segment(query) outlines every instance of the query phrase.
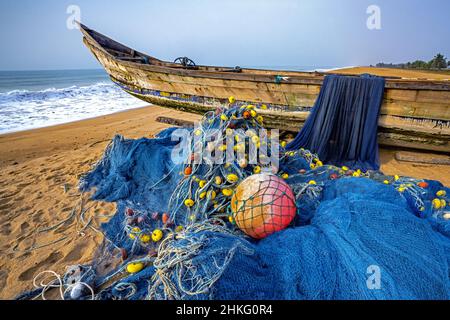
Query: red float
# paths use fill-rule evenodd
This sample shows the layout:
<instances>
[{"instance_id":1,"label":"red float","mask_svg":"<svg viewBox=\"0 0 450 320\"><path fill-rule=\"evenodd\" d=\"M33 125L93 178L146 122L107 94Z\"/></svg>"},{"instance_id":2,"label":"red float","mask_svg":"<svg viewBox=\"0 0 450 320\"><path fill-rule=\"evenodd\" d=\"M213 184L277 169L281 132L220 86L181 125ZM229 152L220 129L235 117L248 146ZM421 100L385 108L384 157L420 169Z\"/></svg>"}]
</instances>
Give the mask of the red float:
<instances>
[{"instance_id":1,"label":"red float","mask_svg":"<svg viewBox=\"0 0 450 320\"><path fill-rule=\"evenodd\" d=\"M238 185L231 201L231 207L236 225L246 234L256 239L261 239L286 228L291 223L295 216L297 209L295 203L295 197L289 185L282 179L275 175L263 173L265 174L256 174L247 178Z\"/></svg>"}]
</instances>

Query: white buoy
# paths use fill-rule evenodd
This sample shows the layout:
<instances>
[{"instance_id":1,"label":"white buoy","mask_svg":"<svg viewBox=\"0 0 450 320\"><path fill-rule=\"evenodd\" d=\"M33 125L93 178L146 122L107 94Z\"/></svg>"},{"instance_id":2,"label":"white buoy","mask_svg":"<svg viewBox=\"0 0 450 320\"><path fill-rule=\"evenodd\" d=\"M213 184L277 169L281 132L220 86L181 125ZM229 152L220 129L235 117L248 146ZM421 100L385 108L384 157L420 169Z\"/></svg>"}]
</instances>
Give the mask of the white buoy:
<instances>
[{"instance_id":1,"label":"white buoy","mask_svg":"<svg viewBox=\"0 0 450 320\"><path fill-rule=\"evenodd\" d=\"M70 295L71 299L76 300L80 299L83 295L86 288L82 283L76 283L71 290Z\"/></svg>"}]
</instances>

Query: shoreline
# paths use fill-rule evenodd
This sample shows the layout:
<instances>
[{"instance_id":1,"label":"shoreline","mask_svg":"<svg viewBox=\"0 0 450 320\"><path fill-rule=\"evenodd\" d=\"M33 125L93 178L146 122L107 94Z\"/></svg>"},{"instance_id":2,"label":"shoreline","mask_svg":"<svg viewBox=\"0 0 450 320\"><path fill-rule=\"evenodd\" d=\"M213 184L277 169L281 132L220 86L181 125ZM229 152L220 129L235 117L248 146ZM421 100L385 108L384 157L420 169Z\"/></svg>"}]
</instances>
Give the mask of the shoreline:
<instances>
[{"instance_id":1,"label":"shoreline","mask_svg":"<svg viewBox=\"0 0 450 320\"><path fill-rule=\"evenodd\" d=\"M47 129L48 128L52 128L60 126L73 124L81 122L88 120L92 120L103 117L117 114L125 112L132 110L140 109L144 109L153 107L153 105L145 105L117 111L110 113L102 115L97 115L92 117L84 118L76 120L72 120L67 122L57 123L46 126L29 128L22 129L15 131L0 133L0 137L16 134L24 133L30 131Z\"/></svg>"}]
</instances>

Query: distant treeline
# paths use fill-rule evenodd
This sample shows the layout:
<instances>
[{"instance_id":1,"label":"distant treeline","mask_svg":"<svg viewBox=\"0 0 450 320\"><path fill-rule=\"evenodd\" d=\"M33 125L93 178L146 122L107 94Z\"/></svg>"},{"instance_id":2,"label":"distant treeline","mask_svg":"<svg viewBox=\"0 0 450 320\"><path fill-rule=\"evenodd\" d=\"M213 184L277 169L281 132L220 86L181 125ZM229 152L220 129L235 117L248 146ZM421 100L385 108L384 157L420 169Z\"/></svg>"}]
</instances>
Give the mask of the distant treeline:
<instances>
[{"instance_id":1,"label":"distant treeline","mask_svg":"<svg viewBox=\"0 0 450 320\"><path fill-rule=\"evenodd\" d=\"M434 58L427 62L426 61L418 60L411 62L395 64L391 63L380 63L376 64L376 67L385 68L392 68L415 69L432 69L436 70L445 69L450 66L450 60L446 61L448 60L442 54L438 53Z\"/></svg>"}]
</instances>

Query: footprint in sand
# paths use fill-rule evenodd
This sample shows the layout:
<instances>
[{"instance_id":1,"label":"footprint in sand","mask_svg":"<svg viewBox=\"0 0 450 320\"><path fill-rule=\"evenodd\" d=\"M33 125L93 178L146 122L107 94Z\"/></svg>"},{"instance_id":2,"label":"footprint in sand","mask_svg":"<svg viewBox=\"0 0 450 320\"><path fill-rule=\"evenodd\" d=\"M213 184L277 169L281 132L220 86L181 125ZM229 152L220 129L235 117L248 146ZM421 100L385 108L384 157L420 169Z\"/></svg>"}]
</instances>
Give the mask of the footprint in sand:
<instances>
[{"instance_id":1,"label":"footprint in sand","mask_svg":"<svg viewBox=\"0 0 450 320\"><path fill-rule=\"evenodd\" d=\"M59 261L63 256L62 252L57 251L52 253L47 257L47 258L21 273L18 278L19 281L28 281L32 280L35 275L39 272L49 269L52 269L55 263Z\"/></svg>"},{"instance_id":2,"label":"footprint in sand","mask_svg":"<svg viewBox=\"0 0 450 320\"><path fill-rule=\"evenodd\" d=\"M0 210L6 210L9 206L10 208L10 203L12 199L10 198L1 198L0 201Z\"/></svg>"},{"instance_id":3,"label":"footprint in sand","mask_svg":"<svg viewBox=\"0 0 450 320\"><path fill-rule=\"evenodd\" d=\"M22 233L23 232L26 231L29 227L30 226L28 222L24 222L20 225L20 229Z\"/></svg>"},{"instance_id":4,"label":"footprint in sand","mask_svg":"<svg viewBox=\"0 0 450 320\"><path fill-rule=\"evenodd\" d=\"M8 272L2 267L0 271L0 288L4 288L6 284L8 277Z\"/></svg>"},{"instance_id":5,"label":"footprint in sand","mask_svg":"<svg viewBox=\"0 0 450 320\"><path fill-rule=\"evenodd\" d=\"M47 181L49 181L57 178L57 175L51 175L47 177L44 179Z\"/></svg>"},{"instance_id":6,"label":"footprint in sand","mask_svg":"<svg viewBox=\"0 0 450 320\"><path fill-rule=\"evenodd\" d=\"M14 197L14 201L18 202L23 200L26 198L24 196L20 196L15 198Z\"/></svg>"},{"instance_id":7,"label":"footprint in sand","mask_svg":"<svg viewBox=\"0 0 450 320\"><path fill-rule=\"evenodd\" d=\"M86 251L87 246L87 242L85 241L84 241L77 244L76 245L64 258L65 263L66 262L70 262L79 261L83 256L83 255Z\"/></svg>"},{"instance_id":8,"label":"footprint in sand","mask_svg":"<svg viewBox=\"0 0 450 320\"><path fill-rule=\"evenodd\" d=\"M6 194L2 197L5 198L12 198L17 195L20 191L21 190L16 190L18 189L14 190L8 194L4 193Z\"/></svg>"},{"instance_id":9,"label":"footprint in sand","mask_svg":"<svg viewBox=\"0 0 450 320\"><path fill-rule=\"evenodd\" d=\"M18 184L17 187L20 189L22 189L29 186L31 184L27 183L20 183L22 184Z\"/></svg>"},{"instance_id":10,"label":"footprint in sand","mask_svg":"<svg viewBox=\"0 0 450 320\"><path fill-rule=\"evenodd\" d=\"M7 224L3 224L0 229L0 233L5 236L7 236L11 234L12 230L11 223L5 223Z\"/></svg>"},{"instance_id":11,"label":"footprint in sand","mask_svg":"<svg viewBox=\"0 0 450 320\"><path fill-rule=\"evenodd\" d=\"M27 212L32 211L33 207L29 206L25 206L27 207L24 207L18 210L20 212Z\"/></svg>"},{"instance_id":12,"label":"footprint in sand","mask_svg":"<svg viewBox=\"0 0 450 320\"><path fill-rule=\"evenodd\" d=\"M42 219L41 219L43 214L44 214L43 210L39 210L35 212L32 216L32 220L34 223L38 223L42 221Z\"/></svg>"}]
</instances>

